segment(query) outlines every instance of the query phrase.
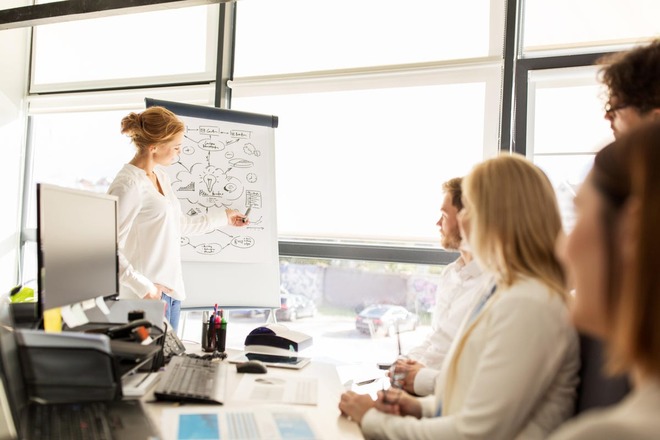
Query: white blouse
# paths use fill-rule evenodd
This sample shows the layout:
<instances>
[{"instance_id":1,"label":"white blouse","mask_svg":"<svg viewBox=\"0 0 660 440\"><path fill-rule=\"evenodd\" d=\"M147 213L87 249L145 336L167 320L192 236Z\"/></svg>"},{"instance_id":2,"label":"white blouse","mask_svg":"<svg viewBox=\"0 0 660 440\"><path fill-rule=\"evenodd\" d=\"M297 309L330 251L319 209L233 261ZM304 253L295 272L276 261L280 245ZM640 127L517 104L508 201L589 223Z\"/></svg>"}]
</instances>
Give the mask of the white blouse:
<instances>
[{"instance_id":1,"label":"white blouse","mask_svg":"<svg viewBox=\"0 0 660 440\"><path fill-rule=\"evenodd\" d=\"M143 298L148 292L157 293L155 282L173 290L168 295L177 300L184 300L186 296L183 281L181 259L181 236L207 233L228 223L225 211L216 211L205 215L199 214L192 217L182 214L179 201L172 190L169 178L161 168L154 169L164 195L159 192L143 170L131 164L126 164L119 172L108 189L108 193L119 197L118 218L118 240L120 271L120 298Z\"/></svg>"}]
</instances>

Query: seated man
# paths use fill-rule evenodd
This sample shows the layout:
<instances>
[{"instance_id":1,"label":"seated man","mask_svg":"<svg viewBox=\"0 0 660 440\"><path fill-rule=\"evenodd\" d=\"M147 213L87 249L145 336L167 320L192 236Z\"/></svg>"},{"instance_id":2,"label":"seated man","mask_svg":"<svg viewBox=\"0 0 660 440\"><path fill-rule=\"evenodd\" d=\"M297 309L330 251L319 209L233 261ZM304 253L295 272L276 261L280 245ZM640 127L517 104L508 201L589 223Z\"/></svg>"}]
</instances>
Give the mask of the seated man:
<instances>
[{"instance_id":1,"label":"seated man","mask_svg":"<svg viewBox=\"0 0 660 440\"><path fill-rule=\"evenodd\" d=\"M628 51L620 52L603 57L597 62L602 66L599 73L599 79L606 88L608 100L605 107L605 118L610 124L615 139L646 122L660 120L660 39L656 39L649 44L637 47Z\"/></svg>"},{"instance_id":2,"label":"seated man","mask_svg":"<svg viewBox=\"0 0 660 440\"><path fill-rule=\"evenodd\" d=\"M462 178L453 178L443 184L444 199L441 208L441 216L437 223L440 228L442 248L449 250L460 250L460 257L445 268L440 279L432 325L432 331L421 344L409 351L407 361L399 361L400 365L404 364L408 372L402 383L406 391L419 395L432 394L437 373L441 366L453 340L474 299L489 286L491 277L482 271L470 253L461 246L461 238L457 218L459 212L463 207L461 200L462 195L461 186Z\"/></svg>"}]
</instances>

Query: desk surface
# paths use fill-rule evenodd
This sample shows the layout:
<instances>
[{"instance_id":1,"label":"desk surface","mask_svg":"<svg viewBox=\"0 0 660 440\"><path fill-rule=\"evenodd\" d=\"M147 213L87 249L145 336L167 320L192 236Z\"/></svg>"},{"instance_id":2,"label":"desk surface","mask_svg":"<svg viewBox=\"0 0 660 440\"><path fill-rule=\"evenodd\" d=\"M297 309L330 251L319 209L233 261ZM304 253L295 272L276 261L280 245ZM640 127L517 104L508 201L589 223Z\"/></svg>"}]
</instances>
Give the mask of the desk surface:
<instances>
[{"instance_id":1,"label":"desk surface","mask_svg":"<svg viewBox=\"0 0 660 440\"><path fill-rule=\"evenodd\" d=\"M141 399L146 403L145 407L155 422L160 427L164 440L176 439L176 433L168 431L166 422L162 418L172 413L169 409L197 408L202 412L208 413L212 408L218 412L238 410L249 408L253 411L273 409L273 407L302 412L310 423L319 439L362 439L363 437L357 424L341 416L338 406L340 396L343 391L335 365L329 363L312 360L310 364L300 370L292 370L281 368L269 367L269 372L260 377L266 377L275 375L281 377L308 377L318 379L318 404L314 406L304 405L261 403L233 401L232 397L243 375L236 372L235 364L228 364L227 373L227 386L225 404L221 406L198 405L192 404L179 405L168 402L154 402L153 391L158 386L156 385Z\"/></svg>"}]
</instances>

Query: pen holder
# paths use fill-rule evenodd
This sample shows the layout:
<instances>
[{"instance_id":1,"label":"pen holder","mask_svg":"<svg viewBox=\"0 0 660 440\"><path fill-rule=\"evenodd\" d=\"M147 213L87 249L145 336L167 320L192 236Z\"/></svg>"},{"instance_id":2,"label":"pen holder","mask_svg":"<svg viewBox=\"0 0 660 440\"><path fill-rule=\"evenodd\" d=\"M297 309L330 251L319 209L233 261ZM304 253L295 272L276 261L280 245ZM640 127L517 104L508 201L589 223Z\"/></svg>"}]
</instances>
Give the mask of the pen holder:
<instances>
[{"instance_id":1,"label":"pen holder","mask_svg":"<svg viewBox=\"0 0 660 440\"><path fill-rule=\"evenodd\" d=\"M221 318L217 315L212 315L208 312L203 312L201 345L204 352L216 352L223 353L225 352L227 321L223 318ZM212 320L212 316L216 317Z\"/></svg>"}]
</instances>

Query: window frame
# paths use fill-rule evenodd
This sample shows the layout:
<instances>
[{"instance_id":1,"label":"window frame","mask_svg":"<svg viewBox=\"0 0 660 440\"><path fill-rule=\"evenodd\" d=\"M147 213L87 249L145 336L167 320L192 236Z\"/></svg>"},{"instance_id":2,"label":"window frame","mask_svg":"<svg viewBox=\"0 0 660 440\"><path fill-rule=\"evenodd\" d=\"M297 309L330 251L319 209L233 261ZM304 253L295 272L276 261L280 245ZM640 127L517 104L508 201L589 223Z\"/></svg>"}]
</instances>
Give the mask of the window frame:
<instances>
[{"instance_id":1,"label":"window frame","mask_svg":"<svg viewBox=\"0 0 660 440\"><path fill-rule=\"evenodd\" d=\"M534 58L522 58L517 61L515 72L515 100L514 131L513 146L512 151L527 156L532 152L527 149L528 143L532 141L528 135L530 98L529 81L530 73L534 71L591 66L601 57L613 53L611 52L592 52L594 53L559 56L554 56Z\"/></svg>"}]
</instances>

